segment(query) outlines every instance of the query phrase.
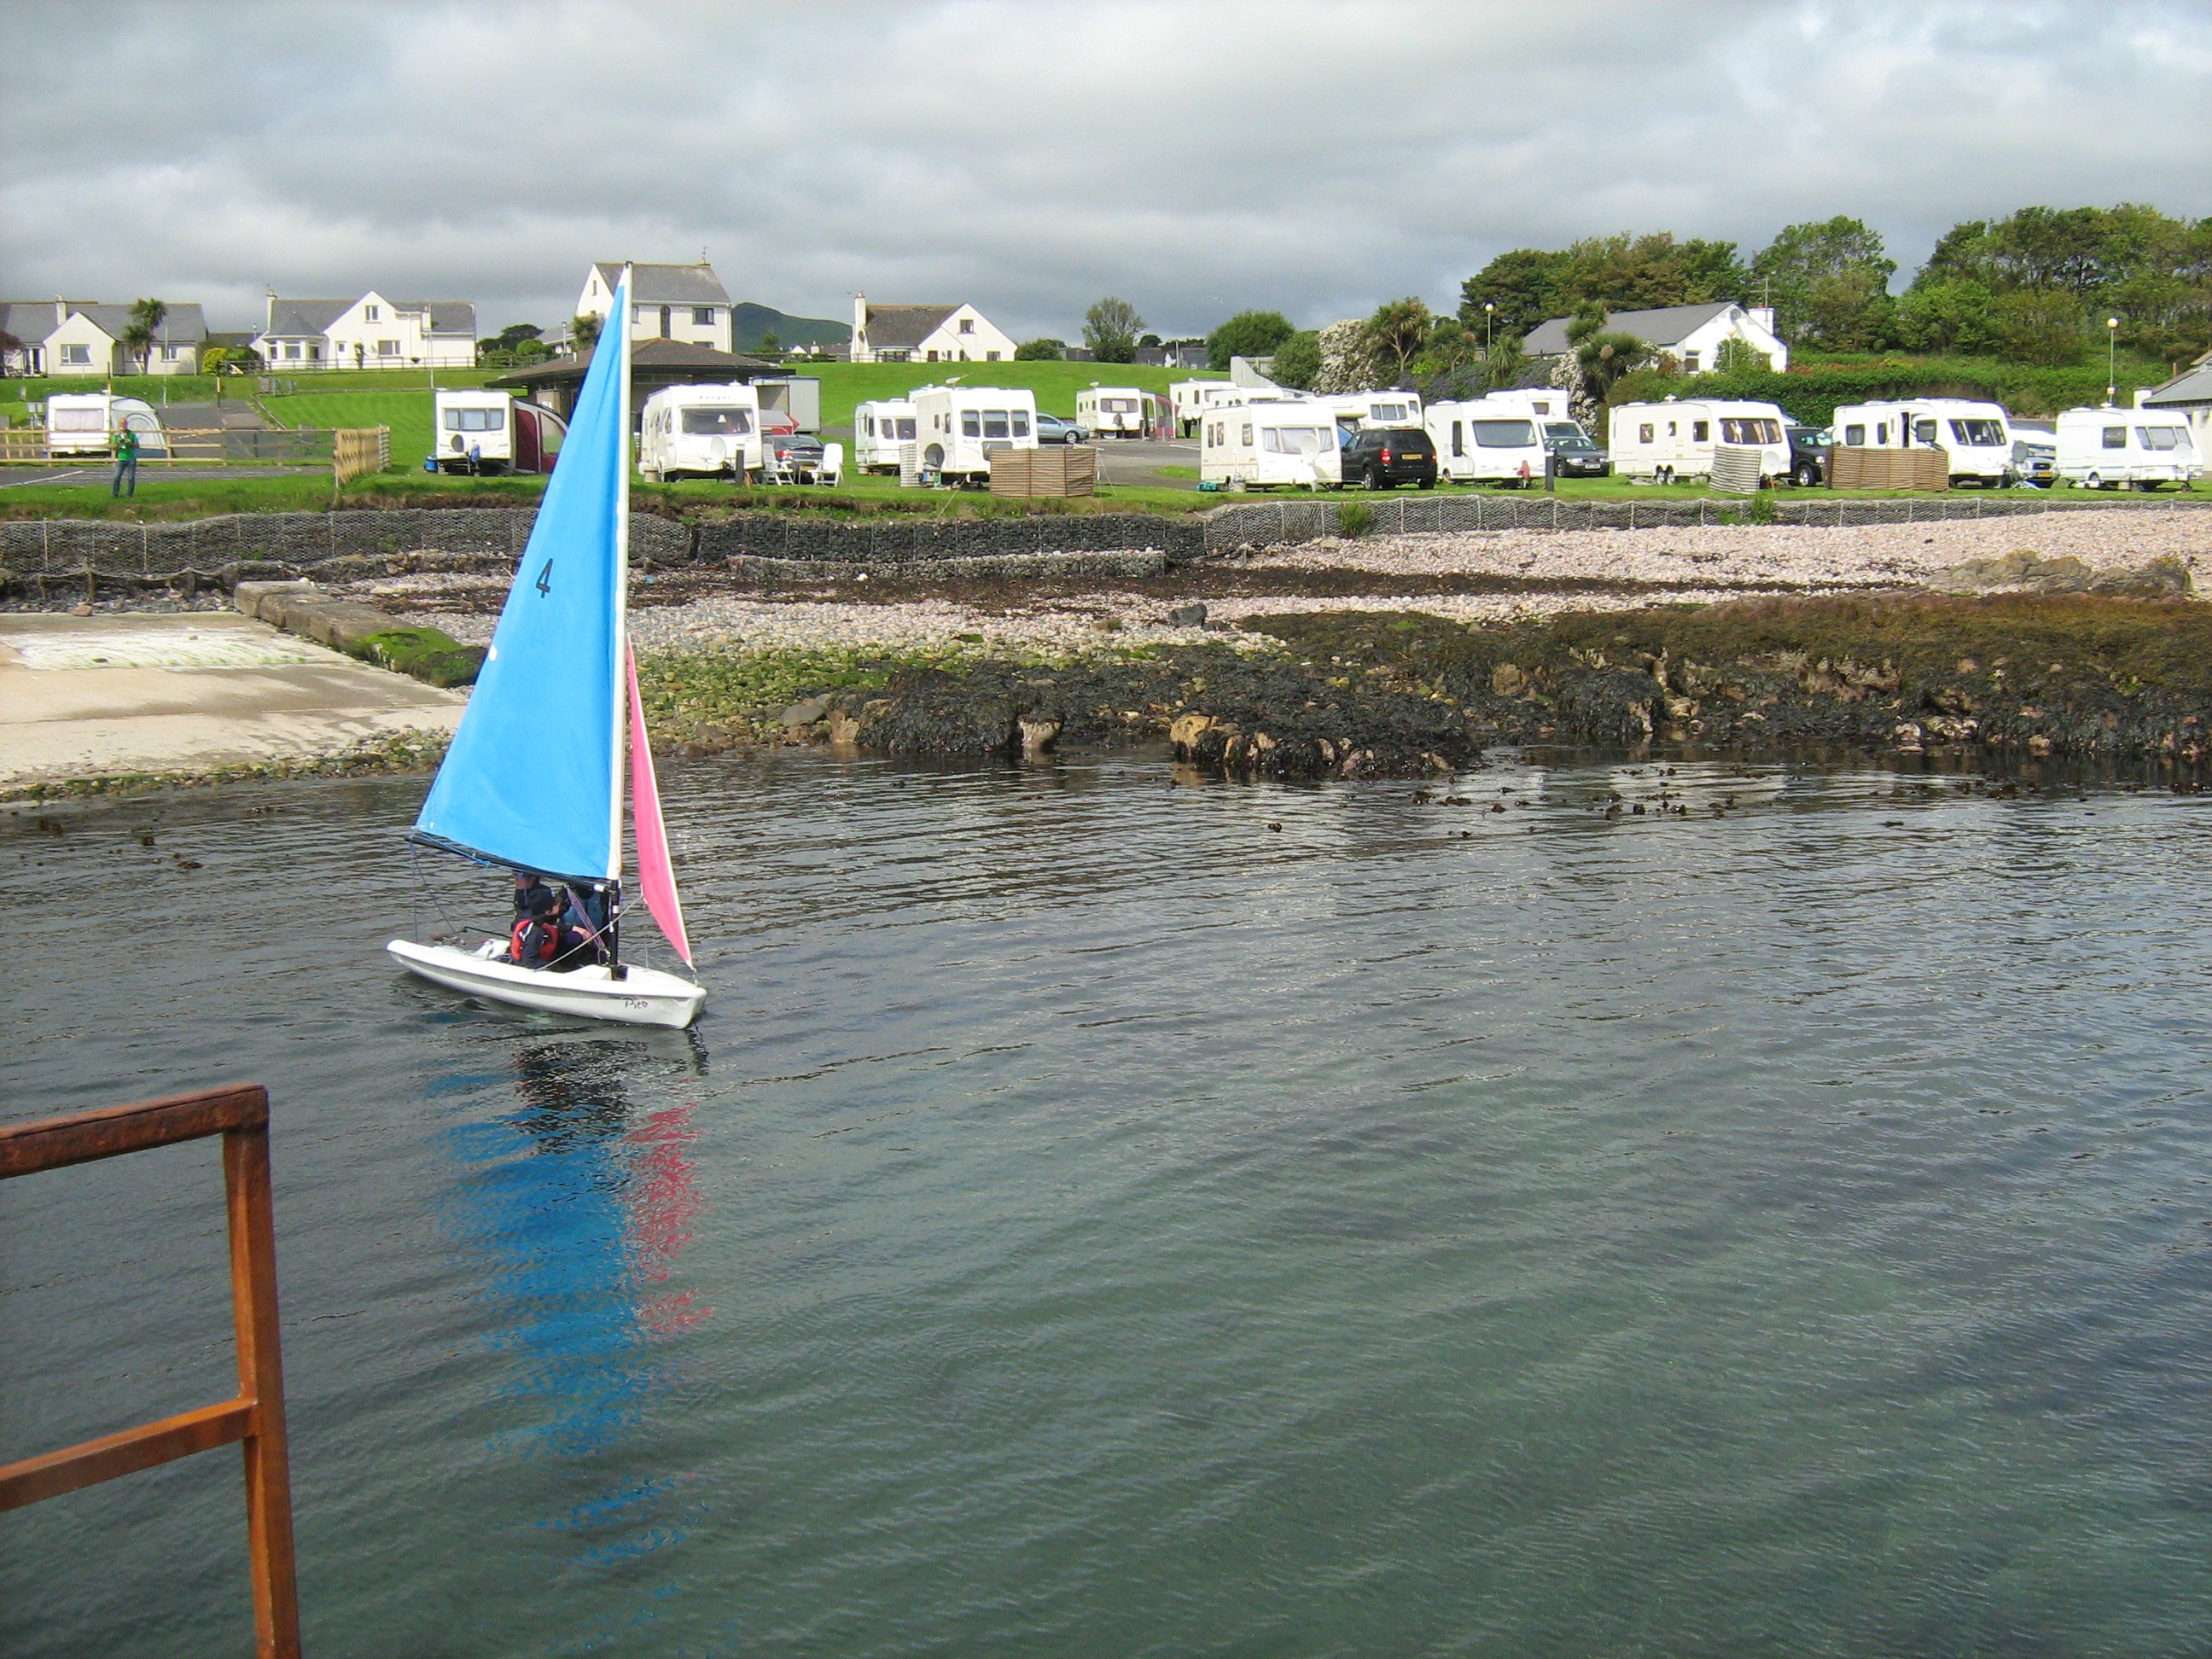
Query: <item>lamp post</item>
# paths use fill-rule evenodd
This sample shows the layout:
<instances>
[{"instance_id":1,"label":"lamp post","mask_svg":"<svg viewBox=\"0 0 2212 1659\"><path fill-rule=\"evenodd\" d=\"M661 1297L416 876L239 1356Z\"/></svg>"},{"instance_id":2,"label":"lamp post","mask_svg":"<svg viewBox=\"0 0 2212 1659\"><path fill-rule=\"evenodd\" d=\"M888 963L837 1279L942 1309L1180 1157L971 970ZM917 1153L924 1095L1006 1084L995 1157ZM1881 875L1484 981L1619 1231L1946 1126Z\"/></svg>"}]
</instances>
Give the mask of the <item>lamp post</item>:
<instances>
[{"instance_id":1,"label":"lamp post","mask_svg":"<svg viewBox=\"0 0 2212 1659\"><path fill-rule=\"evenodd\" d=\"M2108 337L2108 380L2106 403L2107 407L2115 405L2117 394L2116 347L2118 320L2116 317L2108 317L2106 324Z\"/></svg>"},{"instance_id":2,"label":"lamp post","mask_svg":"<svg viewBox=\"0 0 2212 1659\"><path fill-rule=\"evenodd\" d=\"M1494 302L1486 302L1484 306L1486 327L1485 347L1485 362L1488 362L1492 350L1492 322L1496 307Z\"/></svg>"}]
</instances>

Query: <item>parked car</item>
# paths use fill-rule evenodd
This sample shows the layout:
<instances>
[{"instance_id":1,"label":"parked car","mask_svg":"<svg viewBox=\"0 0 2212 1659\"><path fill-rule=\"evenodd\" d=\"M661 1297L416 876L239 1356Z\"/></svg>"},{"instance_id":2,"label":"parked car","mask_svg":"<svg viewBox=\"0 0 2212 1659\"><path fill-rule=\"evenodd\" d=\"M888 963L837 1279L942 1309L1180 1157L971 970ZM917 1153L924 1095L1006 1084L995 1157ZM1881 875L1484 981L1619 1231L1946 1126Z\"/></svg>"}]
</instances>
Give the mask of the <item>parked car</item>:
<instances>
[{"instance_id":1,"label":"parked car","mask_svg":"<svg viewBox=\"0 0 2212 1659\"><path fill-rule=\"evenodd\" d=\"M2017 483L2040 488L2051 488L2057 477L2055 433L2014 426L2014 429L2013 470Z\"/></svg>"},{"instance_id":2,"label":"parked car","mask_svg":"<svg viewBox=\"0 0 2212 1659\"><path fill-rule=\"evenodd\" d=\"M1089 434L1079 423L1039 411L1036 416L1035 428L1036 439L1039 444L1075 444L1085 441Z\"/></svg>"},{"instance_id":3,"label":"parked car","mask_svg":"<svg viewBox=\"0 0 2212 1659\"><path fill-rule=\"evenodd\" d=\"M1556 420L1542 422L1544 448L1555 458L1553 469L1558 477L1589 477L1609 476L1612 465L1603 451L1599 448L1577 421Z\"/></svg>"},{"instance_id":4,"label":"parked car","mask_svg":"<svg viewBox=\"0 0 2212 1659\"><path fill-rule=\"evenodd\" d=\"M1427 431L1414 428L1389 428L1344 432L1340 453L1340 478L1346 485L1357 483L1372 490L1395 487L1401 483L1414 483L1423 489L1433 488L1439 472L1436 448Z\"/></svg>"},{"instance_id":5,"label":"parked car","mask_svg":"<svg viewBox=\"0 0 2212 1659\"><path fill-rule=\"evenodd\" d=\"M1793 483L1804 489L1822 485L1827 479L1832 438L1827 429L1788 422L1784 427L1784 435L1790 448L1790 476Z\"/></svg>"},{"instance_id":6,"label":"parked car","mask_svg":"<svg viewBox=\"0 0 2212 1659\"><path fill-rule=\"evenodd\" d=\"M772 474L781 474L799 482L810 482L818 478L824 455L824 443L814 434L794 433L764 434L763 441L766 452L765 470Z\"/></svg>"}]
</instances>

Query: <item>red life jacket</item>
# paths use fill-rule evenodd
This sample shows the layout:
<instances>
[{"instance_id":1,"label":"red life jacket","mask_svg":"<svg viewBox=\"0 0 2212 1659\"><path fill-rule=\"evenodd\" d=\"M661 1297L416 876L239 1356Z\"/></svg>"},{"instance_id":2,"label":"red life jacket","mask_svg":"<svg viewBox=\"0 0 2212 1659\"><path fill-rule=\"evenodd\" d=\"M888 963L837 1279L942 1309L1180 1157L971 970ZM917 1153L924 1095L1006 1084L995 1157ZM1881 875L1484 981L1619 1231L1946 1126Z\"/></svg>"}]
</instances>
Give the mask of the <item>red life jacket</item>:
<instances>
[{"instance_id":1,"label":"red life jacket","mask_svg":"<svg viewBox=\"0 0 2212 1659\"><path fill-rule=\"evenodd\" d=\"M559 953L560 931L556 920L526 917L516 920L512 929L510 958L521 965L535 965L550 963ZM528 938L529 930L538 930L532 958L532 942Z\"/></svg>"}]
</instances>

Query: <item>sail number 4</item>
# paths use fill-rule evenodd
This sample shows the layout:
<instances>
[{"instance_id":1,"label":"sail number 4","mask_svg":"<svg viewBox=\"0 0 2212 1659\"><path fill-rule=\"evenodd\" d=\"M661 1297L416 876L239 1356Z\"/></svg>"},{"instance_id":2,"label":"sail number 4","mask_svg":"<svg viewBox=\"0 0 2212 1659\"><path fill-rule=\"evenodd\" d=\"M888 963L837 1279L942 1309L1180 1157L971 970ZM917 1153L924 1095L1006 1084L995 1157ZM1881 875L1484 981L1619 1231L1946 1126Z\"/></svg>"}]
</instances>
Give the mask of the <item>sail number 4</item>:
<instances>
[{"instance_id":1,"label":"sail number 4","mask_svg":"<svg viewBox=\"0 0 2212 1659\"><path fill-rule=\"evenodd\" d=\"M553 567L553 559L548 558L533 585L543 596L550 593L550 575Z\"/></svg>"}]
</instances>

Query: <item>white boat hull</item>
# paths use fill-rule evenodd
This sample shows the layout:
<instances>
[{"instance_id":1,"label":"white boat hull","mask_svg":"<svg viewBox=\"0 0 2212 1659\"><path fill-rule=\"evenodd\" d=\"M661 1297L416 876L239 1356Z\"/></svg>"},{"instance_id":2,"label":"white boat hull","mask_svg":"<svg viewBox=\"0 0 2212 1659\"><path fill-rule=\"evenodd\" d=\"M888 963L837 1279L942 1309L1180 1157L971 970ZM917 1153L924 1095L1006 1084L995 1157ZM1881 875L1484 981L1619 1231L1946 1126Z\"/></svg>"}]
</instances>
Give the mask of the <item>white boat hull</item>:
<instances>
[{"instance_id":1,"label":"white boat hull","mask_svg":"<svg viewBox=\"0 0 2212 1659\"><path fill-rule=\"evenodd\" d=\"M705 999L704 988L664 971L633 965L619 981L605 966L594 965L562 972L523 967L503 959L502 941L491 941L474 952L451 946L392 940L386 951L404 968L446 988L518 1006L586 1018L682 1029L694 1022Z\"/></svg>"}]
</instances>

